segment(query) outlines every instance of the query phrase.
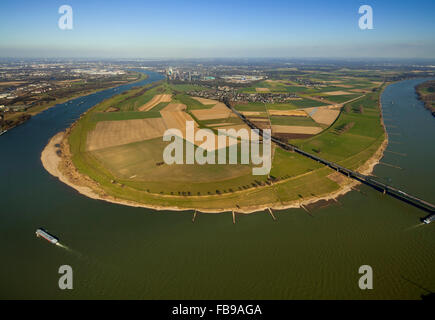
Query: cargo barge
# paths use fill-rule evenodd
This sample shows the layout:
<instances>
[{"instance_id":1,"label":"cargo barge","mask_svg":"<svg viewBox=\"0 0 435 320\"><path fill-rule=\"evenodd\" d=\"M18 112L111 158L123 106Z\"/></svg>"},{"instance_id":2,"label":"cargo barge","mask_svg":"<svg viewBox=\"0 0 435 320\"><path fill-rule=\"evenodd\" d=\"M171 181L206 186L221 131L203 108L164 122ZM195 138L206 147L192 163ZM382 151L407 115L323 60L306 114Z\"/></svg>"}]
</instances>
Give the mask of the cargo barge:
<instances>
[{"instance_id":1,"label":"cargo barge","mask_svg":"<svg viewBox=\"0 0 435 320\"><path fill-rule=\"evenodd\" d=\"M41 237L53 244L57 244L59 240L54 236L50 234L45 230L41 228L38 228L35 233L37 237Z\"/></svg>"},{"instance_id":2,"label":"cargo barge","mask_svg":"<svg viewBox=\"0 0 435 320\"><path fill-rule=\"evenodd\" d=\"M426 224L428 224L434 221L435 221L435 214L433 214L431 215L421 219L422 222Z\"/></svg>"}]
</instances>

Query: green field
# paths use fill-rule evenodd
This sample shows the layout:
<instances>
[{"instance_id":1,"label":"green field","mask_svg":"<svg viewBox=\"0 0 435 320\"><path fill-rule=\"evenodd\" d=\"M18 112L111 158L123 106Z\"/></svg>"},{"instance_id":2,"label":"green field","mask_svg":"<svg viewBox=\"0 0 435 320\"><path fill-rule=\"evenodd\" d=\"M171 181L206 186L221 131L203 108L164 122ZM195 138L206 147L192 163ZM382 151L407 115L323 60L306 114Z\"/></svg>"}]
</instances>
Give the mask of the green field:
<instances>
[{"instance_id":1,"label":"green field","mask_svg":"<svg viewBox=\"0 0 435 320\"><path fill-rule=\"evenodd\" d=\"M291 141L308 152L315 152L320 156L328 160L339 162L351 157L368 148L373 144L377 144L384 139L384 130L379 119L380 115L380 111L378 107L378 94L373 93L360 100L355 101L350 104L350 112L342 112L340 116L334 124L329 129L314 137L303 141ZM365 105L365 110L363 114L353 112L352 106L360 104ZM337 128L342 127L350 123L354 124L350 129L343 133L337 134Z\"/></svg>"},{"instance_id":2,"label":"green field","mask_svg":"<svg viewBox=\"0 0 435 320\"><path fill-rule=\"evenodd\" d=\"M244 93L257 93L256 88L267 88L273 93L308 93L315 92L315 89L309 88L303 87L305 86L300 86L294 85L289 82L289 84L285 83L277 82L262 81L260 82L255 84L255 85L247 87L244 88L239 90L239 92Z\"/></svg>"},{"instance_id":3,"label":"green field","mask_svg":"<svg viewBox=\"0 0 435 320\"><path fill-rule=\"evenodd\" d=\"M265 104L260 102L249 102L245 104L237 104L233 107L237 110L240 111L244 112L242 111L262 112L266 112Z\"/></svg>"},{"instance_id":4,"label":"green field","mask_svg":"<svg viewBox=\"0 0 435 320\"><path fill-rule=\"evenodd\" d=\"M312 118L308 117L288 116L271 116L270 118L272 126L273 125L277 125L296 126L303 126L320 127L320 125L315 122Z\"/></svg>"},{"instance_id":5,"label":"green field","mask_svg":"<svg viewBox=\"0 0 435 320\"><path fill-rule=\"evenodd\" d=\"M168 88L174 92L184 93L190 91L204 91L209 89L207 88L199 85L183 84L167 84Z\"/></svg>"},{"instance_id":6,"label":"green field","mask_svg":"<svg viewBox=\"0 0 435 320\"><path fill-rule=\"evenodd\" d=\"M151 110L146 112L134 111L109 112L97 112L93 114L92 119L95 121L112 121L127 120L138 119L153 118L157 118L161 117L160 113L159 111L165 107L169 103L161 103L155 107Z\"/></svg>"},{"instance_id":7,"label":"green field","mask_svg":"<svg viewBox=\"0 0 435 320\"><path fill-rule=\"evenodd\" d=\"M303 99L301 100L293 100L289 103L297 108L314 107L324 106L328 104L326 103L325 103L317 101L310 99Z\"/></svg>"},{"instance_id":8,"label":"green field","mask_svg":"<svg viewBox=\"0 0 435 320\"><path fill-rule=\"evenodd\" d=\"M298 83L283 75L272 80L260 81L239 90L242 93L256 93L258 88L267 88L272 93L289 93L322 96L323 93L335 91L346 91L354 89L364 89L369 91L379 85L372 82L374 80L380 83L379 79L370 77L371 74L366 71L361 71L361 73L367 73L366 77L359 76L357 77L354 76L360 72L356 71L351 73L347 71L338 71L331 73L325 73L321 72L314 75L306 75L300 76L300 78L317 82L318 84L311 86L306 86ZM342 100L336 96L330 101L335 101L340 103L351 99ZM302 107L310 106L303 103L299 105ZM312 107L322 105L311 105ZM345 87L340 86L345 84ZM328 94L326 97L330 97Z\"/></svg>"},{"instance_id":9,"label":"green field","mask_svg":"<svg viewBox=\"0 0 435 320\"><path fill-rule=\"evenodd\" d=\"M209 109L210 109L214 106L212 105L205 105L193 98L186 94L178 94L173 97L175 101L186 105L187 106L187 110Z\"/></svg>"},{"instance_id":10,"label":"green field","mask_svg":"<svg viewBox=\"0 0 435 320\"><path fill-rule=\"evenodd\" d=\"M339 95L335 96L329 95L320 95L318 96L322 97L327 100L337 103L343 103L347 101L351 100L361 95L362 94L354 94L350 95Z\"/></svg>"},{"instance_id":11,"label":"green field","mask_svg":"<svg viewBox=\"0 0 435 320\"><path fill-rule=\"evenodd\" d=\"M158 116L159 111L166 104L161 104L147 112L135 111L138 105L150 100L156 94L167 92L175 93L167 84L162 84L142 93L143 88L137 88L102 102L82 117L72 129L69 138L73 162L79 171L95 180L107 194L145 204L215 210L270 204L285 203L328 193L339 189L338 184L326 177L333 171L303 156L275 148L270 178L276 182L271 185L267 176L252 176L252 165L198 165L172 165L162 164L163 150L167 144L160 138L107 148L90 152L85 149L87 136L95 127L98 121L117 121ZM361 99L351 103L339 117L332 127L309 139L291 141L307 151L313 152L327 159L339 162L352 168L360 166L375 152L383 140L384 132L379 120L378 93L372 93ZM318 126L311 118L272 116L272 124ZM172 101L186 104L189 110L209 108L213 106L201 104L184 93L176 93ZM248 111L266 112L265 105L261 103L236 104L237 110ZM200 126L207 126L214 123L242 123L236 117L222 120L208 120L200 122ZM288 104L267 105L277 110L297 108L292 102ZM103 112L110 107L120 108L120 112ZM303 104L312 102L305 98ZM177 87L179 91L189 87Z\"/></svg>"}]
</instances>

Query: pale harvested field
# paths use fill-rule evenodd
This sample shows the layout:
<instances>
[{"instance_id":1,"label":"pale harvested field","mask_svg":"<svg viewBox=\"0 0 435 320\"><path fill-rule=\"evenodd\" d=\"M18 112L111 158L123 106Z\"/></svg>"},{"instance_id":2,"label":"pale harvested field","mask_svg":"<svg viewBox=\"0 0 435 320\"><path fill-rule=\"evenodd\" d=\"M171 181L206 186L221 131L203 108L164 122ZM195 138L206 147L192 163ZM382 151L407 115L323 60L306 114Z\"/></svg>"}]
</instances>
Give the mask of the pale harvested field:
<instances>
[{"instance_id":1,"label":"pale harvested field","mask_svg":"<svg viewBox=\"0 0 435 320\"><path fill-rule=\"evenodd\" d=\"M125 144L162 137L166 127L162 118L153 118L151 119L140 119L116 121L104 121L98 122L95 129L87 136L87 150L92 151Z\"/></svg>"},{"instance_id":2,"label":"pale harvested field","mask_svg":"<svg viewBox=\"0 0 435 320\"><path fill-rule=\"evenodd\" d=\"M262 118L250 117L249 119L250 121L261 122L270 122L269 118Z\"/></svg>"},{"instance_id":3,"label":"pale harvested field","mask_svg":"<svg viewBox=\"0 0 435 320\"><path fill-rule=\"evenodd\" d=\"M322 93L330 96L344 95L347 95L352 94L352 93L344 91L330 91L332 92L328 92Z\"/></svg>"},{"instance_id":4,"label":"pale harvested field","mask_svg":"<svg viewBox=\"0 0 435 320\"><path fill-rule=\"evenodd\" d=\"M218 101L210 99L198 97L191 97L204 105L215 105L219 102Z\"/></svg>"},{"instance_id":5,"label":"pale harvested field","mask_svg":"<svg viewBox=\"0 0 435 320\"><path fill-rule=\"evenodd\" d=\"M162 118L141 119L117 121L106 121L98 122L95 129L88 135L87 142L87 151L93 151L115 146L118 146L141 141L162 137L166 129L176 129L180 130L183 136L181 138L185 139L191 143L200 146L202 142L197 142L189 137L185 137L186 125L186 121L192 121L194 125L194 134L199 129L198 125L190 115L184 111L187 107L183 104L178 104L172 103L167 105L164 109L160 111ZM217 145L212 141L208 141L209 143L203 147L208 151L212 151L216 149ZM216 135L213 136L216 140Z\"/></svg>"},{"instance_id":6,"label":"pale harvested field","mask_svg":"<svg viewBox=\"0 0 435 320\"><path fill-rule=\"evenodd\" d=\"M336 84L336 87L349 88L353 88L353 86L351 85L340 84Z\"/></svg>"},{"instance_id":7,"label":"pale harvested field","mask_svg":"<svg viewBox=\"0 0 435 320\"><path fill-rule=\"evenodd\" d=\"M224 119L228 118L231 112L223 103L219 102L218 101L216 105L215 105L210 109L206 109L192 110L192 112L197 119L202 120Z\"/></svg>"},{"instance_id":8,"label":"pale harvested field","mask_svg":"<svg viewBox=\"0 0 435 320\"><path fill-rule=\"evenodd\" d=\"M341 110L337 109L332 109L322 108L313 114L311 117L314 121L320 124L331 125L337 118Z\"/></svg>"},{"instance_id":9,"label":"pale harvested field","mask_svg":"<svg viewBox=\"0 0 435 320\"><path fill-rule=\"evenodd\" d=\"M265 82L273 84L277 84L284 83L287 81L279 80L274 80L268 79L266 80L265 81Z\"/></svg>"},{"instance_id":10,"label":"pale harvested field","mask_svg":"<svg viewBox=\"0 0 435 320\"><path fill-rule=\"evenodd\" d=\"M256 92L261 93L266 93L270 92L270 89L268 88L256 88Z\"/></svg>"},{"instance_id":11,"label":"pale harvested field","mask_svg":"<svg viewBox=\"0 0 435 320\"><path fill-rule=\"evenodd\" d=\"M305 108L304 110L309 117L310 115L310 117L319 110L319 107L312 107L308 108Z\"/></svg>"},{"instance_id":12,"label":"pale harvested field","mask_svg":"<svg viewBox=\"0 0 435 320\"><path fill-rule=\"evenodd\" d=\"M269 114L273 116L294 116L307 117L307 113L303 110L269 110Z\"/></svg>"},{"instance_id":13,"label":"pale harvested field","mask_svg":"<svg viewBox=\"0 0 435 320\"><path fill-rule=\"evenodd\" d=\"M202 141L195 141L195 139L191 137L186 137L186 122L191 120L194 124L194 134L195 136L199 128L198 124L195 121L189 114L185 112L186 106L182 104L170 104L160 111L160 112L167 129L177 129L181 131L182 135L180 137L191 143L201 147L209 152L217 149L217 135L213 134L214 139L208 139L206 144L202 146ZM228 146L232 144L237 143L237 141L232 143L226 145ZM198 111L202 111L204 110L195 110ZM209 111L210 109L204 111Z\"/></svg>"},{"instance_id":14,"label":"pale harvested field","mask_svg":"<svg viewBox=\"0 0 435 320\"><path fill-rule=\"evenodd\" d=\"M168 94L159 94L161 95L156 95L147 103L138 108L139 111L148 111L150 110L160 103L165 102L170 102L172 97L172 95Z\"/></svg>"},{"instance_id":15,"label":"pale harvested field","mask_svg":"<svg viewBox=\"0 0 435 320\"><path fill-rule=\"evenodd\" d=\"M246 112L241 112L243 115L248 116L260 116L265 115L265 112L245 111Z\"/></svg>"},{"instance_id":16,"label":"pale harvested field","mask_svg":"<svg viewBox=\"0 0 435 320\"><path fill-rule=\"evenodd\" d=\"M272 130L274 133L278 133L299 134L316 134L322 131L322 128L318 127L300 126L294 126L276 125L272 125Z\"/></svg>"},{"instance_id":17,"label":"pale harvested field","mask_svg":"<svg viewBox=\"0 0 435 320\"><path fill-rule=\"evenodd\" d=\"M359 93L367 93L367 90L361 89L353 89L348 91Z\"/></svg>"},{"instance_id":18,"label":"pale harvested field","mask_svg":"<svg viewBox=\"0 0 435 320\"><path fill-rule=\"evenodd\" d=\"M16 86L24 83L28 83L25 81L8 81L6 82L0 82L0 86Z\"/></svg>"},{"instance_id":19,"label":"pale harvested field","mask_svg":"<svg viewBox=\"0 0 435 320\"><path fill-rule=\"evenodd\" d=\"M163 110L163 112L170 111L183 111L187 109L187 106L183 104L179 103L170 103L160 111L160 114Z\"/></svg>"},{"instance_id":20,"label":"pale harvested field","mask_svg":"<svg viewBox=\"0 0 435 320\"><path fill-rule=\"evenodd\" d=\"M186 125L186 121L190 121L194 122L194 127L197 128L198 126L197 124L191 116L182 110L185 110L186 106L182 104L170 104L160 111L160 112L167 129L178 129L185 133Z\"/></svg>"},{"instance_id":21,"label":"pale harvested field","mask_svg":"<svg viewBox=\"0 0 435 320\"><path fill-rule=\"evenodd\" d=\"M309 116L316 122L320 124L330 125L335 121L339 114L340 113L341 105L330 105L332 106L319 107L307 108L303 110L307 113L308 117Z\"/></svg>"}]
</instances>

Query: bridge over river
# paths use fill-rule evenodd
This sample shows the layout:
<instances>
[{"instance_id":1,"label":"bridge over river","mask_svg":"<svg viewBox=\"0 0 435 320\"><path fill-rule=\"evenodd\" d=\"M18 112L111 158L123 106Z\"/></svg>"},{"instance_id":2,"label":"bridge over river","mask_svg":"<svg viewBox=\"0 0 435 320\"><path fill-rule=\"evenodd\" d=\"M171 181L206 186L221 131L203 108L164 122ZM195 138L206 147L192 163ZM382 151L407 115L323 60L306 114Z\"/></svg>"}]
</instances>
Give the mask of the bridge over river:
<instances>
[{"instance_id":1,"label":"bridge over river","mask_svg":"<svg viewBox=\"0 0 435 320\"><path fill-rule=\"evenodd\" d=\"M353 179L370 186L375 189L386 194L388 194L398 199L408 203L429 213L429 214L426 218L435 215L435 205L434 205L415 196L409 194L403 191L378 181L370 176L364 175L356 171L348 169L336 163L329 161L307 152L291 144L285 142L275 137L271 136L271 140L280 147L285 150L286 150L298 153L313 160L317 161ZM260 135L263 136L263 131L250 121L242 114L232 107L228 99L224 99L224 104L252 129L258 130Z\"/></svg>"}]
</instances>

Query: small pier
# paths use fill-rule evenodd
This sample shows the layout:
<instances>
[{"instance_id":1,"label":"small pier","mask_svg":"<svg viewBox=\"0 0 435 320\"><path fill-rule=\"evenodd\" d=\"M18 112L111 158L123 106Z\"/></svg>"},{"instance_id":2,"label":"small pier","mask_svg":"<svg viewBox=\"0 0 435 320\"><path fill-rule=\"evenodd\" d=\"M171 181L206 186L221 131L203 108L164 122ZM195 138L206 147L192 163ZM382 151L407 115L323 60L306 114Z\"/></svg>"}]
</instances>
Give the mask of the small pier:
<instances>
[{"instance_id":1,"label":"small pier","mask_svg":"<svg viewBox=\"0 0 435 320\"><path fill-rule=\"evenodd\" d=\"M268 211L274 221L276 221L277 220L271 208L268 208Z\"/></svg>"}]
</instances>

